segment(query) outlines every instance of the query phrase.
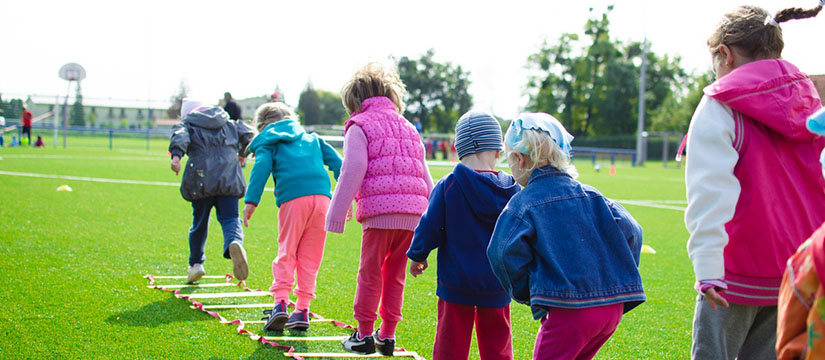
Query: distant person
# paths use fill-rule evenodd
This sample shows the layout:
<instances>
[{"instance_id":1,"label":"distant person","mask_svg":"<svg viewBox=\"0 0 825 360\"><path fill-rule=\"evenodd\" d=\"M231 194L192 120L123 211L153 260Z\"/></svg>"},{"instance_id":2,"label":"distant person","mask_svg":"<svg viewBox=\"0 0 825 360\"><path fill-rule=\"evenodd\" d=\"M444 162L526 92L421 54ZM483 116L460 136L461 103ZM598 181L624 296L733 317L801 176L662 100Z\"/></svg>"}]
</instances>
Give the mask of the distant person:
<instances>
[{"instance_id":1,"label":"distant person","mask_svg":"<svg viewBox=\"0 0 825 360\"><path fill-rule=\"evenodd\" d=\"M28 140L27 144L31 144L31 132L33 113L29 110L25 104L22 107L21 115L22 121L22 133L27 135Z\"/></svg>"},{"instance_id":2,"label":"distant person","mask_svg":"<svg viewBox=\"0 0 825 360\"><path fill-rule=\"evenodd\" d=\"M224 110L228 113L231 120L241 120L241 108L232 97L232 95L228 92L224 92L224 102L225 100Z\"/></svg>"},{"instance_id":3,"label":"distant person","mask_svg":"<svg viewBox=\"0 0 825 360\"><path fill-rule=\"evenodd\" d=\"M0 116L0 147L3 147L4 145L4 136L6 121L5 123L5 118L2 116Z\"/></svg>"},{"instance_id":4,"label":"distant person","mask_svg":"<svg viewBox=\"0 0 825 360\"><path fill-rule=\"evenodd\" d=\"M588 360L593 358L619 325L623 315L646 300L640 274L638 270L642 241L642 229L633 217L617 202L604 197L598 190L575 180L578 174L570 159L572 137L556 118L544 113L523 113L512 121L505 137L505 151L514 179L525 188L512 197L497 221L487 252L492 269L504 288L516 302L529 305L534 319L541 320L532 359L567 359Z\"/></svg>"},{"instance_id":5,"label":"distant person","mask_svg":"<svg viewBox=\"0 0 825 360\"><path fill-rule=\"evenodd\" d=\"M315 298L316 280L323 256L326 237L325 220L331 197L331 186L330 177L325 165L333 172L333 176L337 180L341 169L342 159L336 150L317 135L305 131L290 108L281 102L263 104L257 109L253 124L259 132L249 146L249 152L256 155L250 178L243 211L244 223L248 227L248 222L259 204L265 186L270 177L274 178L275 187L274 192L278 214L278 255L272 263L273 280L270 290L276 302L265 325L266 330L281 331L286 328L306 331L309 326L309 308L311 300ZM297 277L295 311L288 315L287 304Z\"/></svg>"},{"instance_id":6,"label":"distant person","mask_svg":"<svg viewBox=\"0 0 825 360\"><path fill-rule=\"evenodd\" d=\"M688 254L693 264L698 295L694 314L691 353L693 359L771 359L776 357L777 298L782 277L788 260L800 244L825 221L825 184L817 160L825 144L825 139L805 130L805 120L822 106L813 81L794 65L781 57L784 44L779 24L791 20L815 16L822 7L810 11L793 8L780 11L773 17L761 7L743 6L726 14L707 42L717 80L707 87L690 123L687 144L686 183L687 205L685 221L690 237L687 244Z\"/></svg>"},{"instance_id":7,"label":"distant person","mask_svg":"<svg viewBox=\"0 0 825 360\"><path fill-rule=\"evenodd\" d=\"M460 163L433 188L428 207L417 227L407 256L411 261L409 269L411 275L418 276L428 267L427 258L432 250L438 249L437 323L432 360L468 359L474 323L480 358L487 360L513 359L510 313L510 297L495 277L487 258L486 253L497 219L512 196L521 189L512 176L494 169L502 147L501 127L492 115L479 112L468 112L456 122L455 133Z\"/></svg>"},{"instance_id":8,"label":"distant person","mask_svg":"<svg viewBox=\"0 0 825 360\"><path fill-rule=\"evenodd\" d=\"M216 208L217 216L222 228L224 237L223 256L232 260L234 276L239 280L245 280L248 275L248 265L243 244L243 231L238 213L238 199L245 194L246 184L240 165L241 156L254 135L253 130L241 121L230 120L227 113L219 107L205 106L198 101L184 100L181 110L182 122L173 126L169 149L171 156L171 168L177 175L181 169L180 160L185 153L189 156L182 179L180 190L184 199L191 202L193 210L193 224L189 232L189 242L190 252L187 282L192 283L200 279L204 274L205 250L209 218L212 208Z\"/></svg>"},{"instance_id":9,"label":"distant person","mask_svg":"<svg viewBox=\"0 0 825 360\"><path fill-rule=\"evenodd\" d=\"M429 195L433 185L424 157L424 148L419 135L410 122L403 117L405 88L396 69L377 63L369 63L357 71L341 90L342 101L351 117L345 122L344 158L341 173L326 219L326 231L343 233L346 221L350 219L353 199L357 202L356 220L362 224L361 253L354 302L354 316L358 323L357 329L341 344L346 351L363 354L372 354L377 350L383 355L392 356L394 349L396 327L402 319L403 297L407 263L406 252L409 248L416 226L427 207ZM379 329L374 329L379 304L382 321Z\"/></svg>"},{"instance_id":10,"label":"distant person","mask_svg":"<svg viewBox=\"0 0 825 360\"><path fill-rule=\"evenodd\" d=\"M419 134L421 134L421 133L423 129L422 125L418 117L414 117L413 120L413 124Z\"/></svg>"},{"instance_id":11,"label":"distant person","mask_svg":"<svg viewBox=\"0 0 825 360\"><path fill-rule=\"evenodd\" d=\"M44 142L43 141L41 136L39 135L38 134L36 141L34 145L37 148L44 148L45 146Z\"/></svg>"},{"instance_id":12,"label":"distant person","mask_svg":"<svg viewBox=\"0 0 825 360\"><path fill-rule=\"evenodd\" d=\"M17 137L17 134L12 134L12 138L10 143L10 147L15 147L20 145L19 141Z\"/></svg>"}]
</instances>

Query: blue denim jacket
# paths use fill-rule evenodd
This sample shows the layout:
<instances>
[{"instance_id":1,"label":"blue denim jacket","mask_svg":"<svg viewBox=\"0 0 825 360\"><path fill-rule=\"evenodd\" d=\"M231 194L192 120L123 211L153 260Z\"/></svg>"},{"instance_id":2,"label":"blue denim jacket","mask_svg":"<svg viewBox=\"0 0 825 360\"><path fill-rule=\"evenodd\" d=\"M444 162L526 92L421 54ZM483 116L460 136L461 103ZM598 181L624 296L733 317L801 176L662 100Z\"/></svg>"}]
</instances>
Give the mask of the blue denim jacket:
<instances>
[{"instance_id":1,"label":"blue denim jacket","mask_svg":"<svg viewBox=\"0 0 825 360\"><path fill-rule=\"evenodd\" d=\"M549 165L533 171L526 187L512 198L497 221L487 252L493 271L505 289L515 301L530 305L534 319L545 316L548 307L583 308L623 303L625 313L646 300L638 268L642 241L642 229L632 216L618 203L606 198L595 188L580 183L565 173Z\"/></svg>"}]
</instances>

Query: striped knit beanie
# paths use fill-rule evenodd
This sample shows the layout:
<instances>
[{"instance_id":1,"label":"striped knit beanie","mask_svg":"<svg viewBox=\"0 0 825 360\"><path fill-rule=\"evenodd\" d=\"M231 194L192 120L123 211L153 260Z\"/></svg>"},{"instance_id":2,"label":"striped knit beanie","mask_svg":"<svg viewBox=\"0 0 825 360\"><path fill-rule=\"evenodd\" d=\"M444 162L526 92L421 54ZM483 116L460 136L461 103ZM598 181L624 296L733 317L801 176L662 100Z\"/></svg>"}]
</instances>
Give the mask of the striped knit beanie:
<instances>
[{"instance_id":1,"label":"striped knit beanie","mask_svg":"<svg viewBox=\"0 0 825 360\"><path fill-rule=\"evenodd\" d=\"M502 134L499 122L490 114L483 112L475 112L471 111L460 117L456 124L455 133L455 147L457 154L460 159L467 155L491 150L496 151L503 151Z\"/></svg>"}]
</instances>

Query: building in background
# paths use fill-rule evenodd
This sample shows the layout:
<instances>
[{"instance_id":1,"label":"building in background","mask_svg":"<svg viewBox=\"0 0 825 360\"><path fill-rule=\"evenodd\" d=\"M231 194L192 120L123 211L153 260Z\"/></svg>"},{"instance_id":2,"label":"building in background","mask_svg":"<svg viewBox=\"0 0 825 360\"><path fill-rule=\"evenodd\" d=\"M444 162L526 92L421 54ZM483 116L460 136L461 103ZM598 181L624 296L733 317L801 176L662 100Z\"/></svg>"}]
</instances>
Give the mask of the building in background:
<instances>
[{"instance_id":1,"label":"building in background","mask_svg":"<svg viewBox=\"0 0 825 360\"><path fill-rule=\"evenodd\" d=\"M160 127L169 127L176 122L176 118L170 125L166 113L169 103L159 102L151 102L136 100L104 99L97 99L84 97L82 101L84 116L84 127L94 128L141 129ZM54 110L55 104L55 96L30 95L25 102L36 118ZM64 97L60 97L58 107L58 121L62 122ZM54 122L52 116L41 119L38 125L50 125ZM74 99L70 97L65 111L70 112L74 103Z\"/></svg>"}]
</instances>

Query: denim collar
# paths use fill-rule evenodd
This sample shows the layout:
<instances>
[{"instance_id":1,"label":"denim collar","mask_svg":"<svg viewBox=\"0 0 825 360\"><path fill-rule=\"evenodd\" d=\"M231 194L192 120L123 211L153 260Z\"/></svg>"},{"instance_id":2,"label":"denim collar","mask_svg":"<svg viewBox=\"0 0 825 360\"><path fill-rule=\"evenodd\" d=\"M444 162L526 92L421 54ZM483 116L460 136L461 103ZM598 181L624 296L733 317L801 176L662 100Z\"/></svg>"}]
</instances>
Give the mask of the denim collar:
<instances>
[{"instance_id":1,"label":"denim collar","mask_svg":"<svg viewBox=\"0 0 825 360\"><path fill-rule=\"evenodd\" d=\"M540 178L548 177L553 176L566 176L572 178L569 174L557 169L551 165L545 165L534 170L531 175L528 181L528 185Z\"/></svg>"}]
</instances>

